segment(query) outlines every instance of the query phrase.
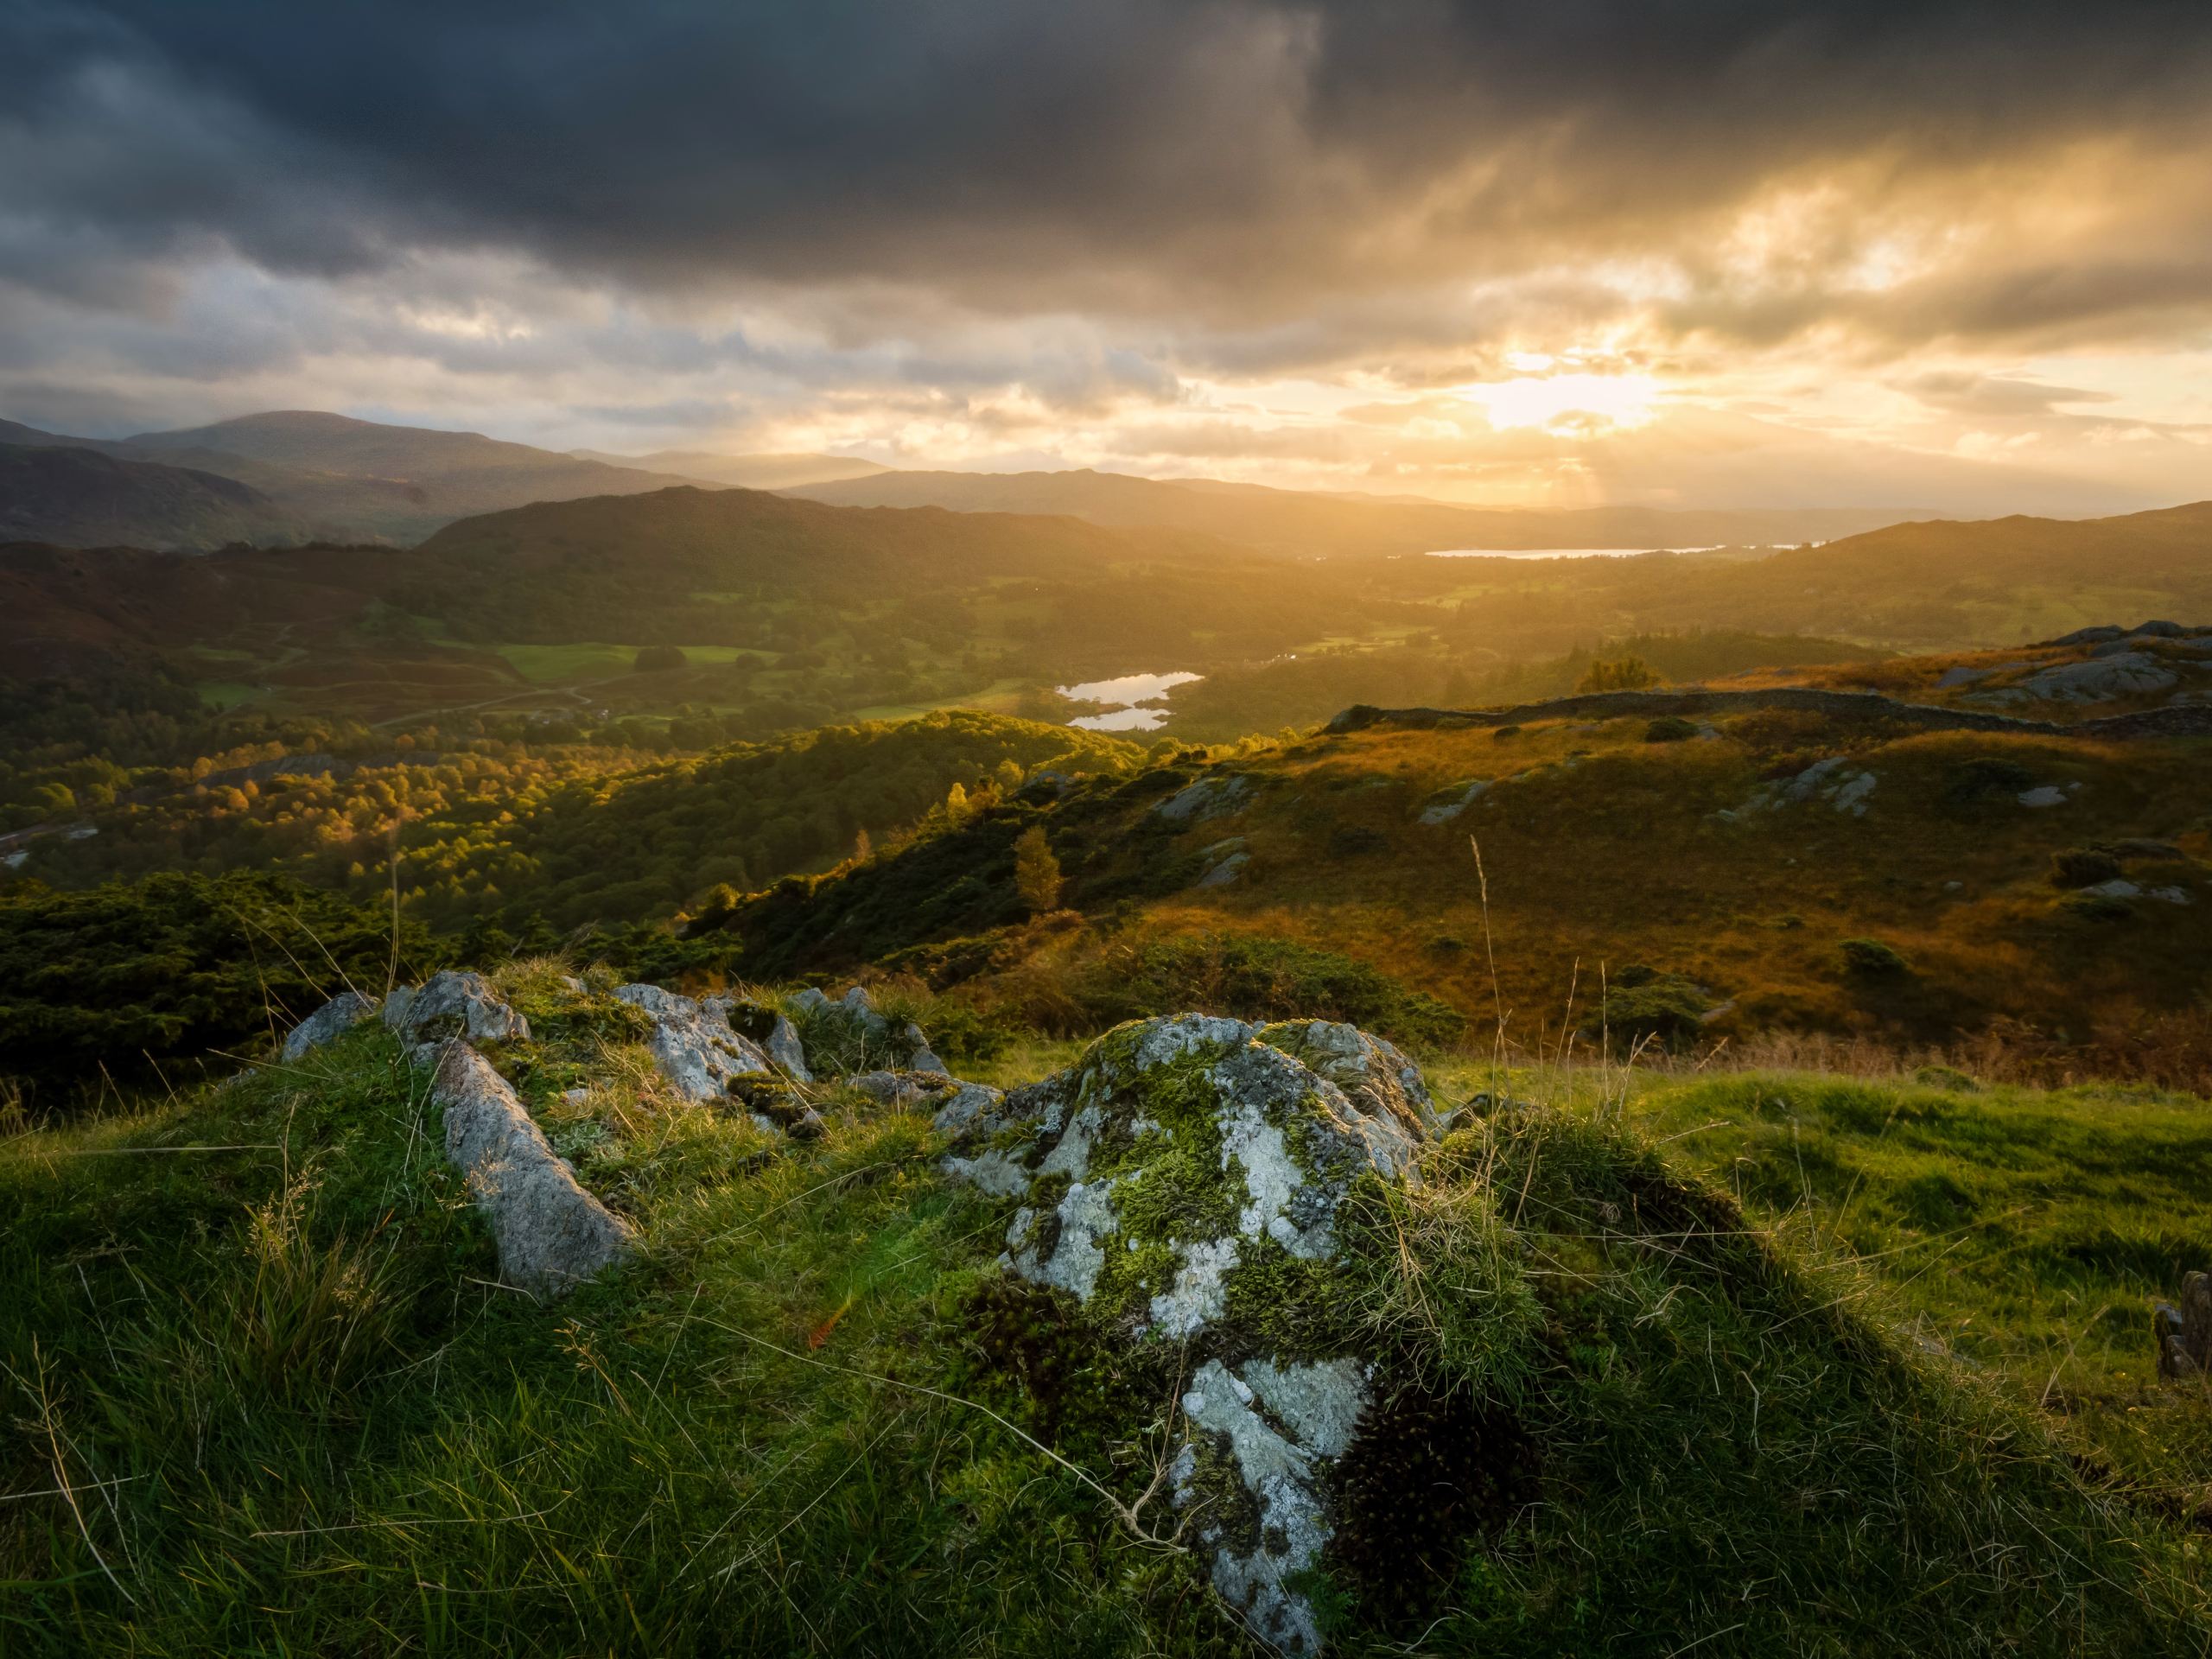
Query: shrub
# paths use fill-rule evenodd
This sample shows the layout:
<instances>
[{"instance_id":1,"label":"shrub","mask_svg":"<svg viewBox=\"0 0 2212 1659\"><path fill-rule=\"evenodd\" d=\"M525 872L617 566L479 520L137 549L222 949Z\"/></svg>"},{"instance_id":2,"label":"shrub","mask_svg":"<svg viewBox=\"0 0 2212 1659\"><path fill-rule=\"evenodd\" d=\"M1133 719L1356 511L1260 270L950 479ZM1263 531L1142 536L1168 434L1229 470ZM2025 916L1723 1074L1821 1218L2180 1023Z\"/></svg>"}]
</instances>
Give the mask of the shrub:
<instances>
[{"instance_id":1,"label":"shrub","mask_svg":"<svg viewBox=\"0 0 2212 1659\"><path fill-rule=\"evenodd\" d=\"M2110 853L2094 849L2080 848L2062 850L2053 855L2050 879L2055 887L2076 889L2089 887L2117 878L2122 874L2120 861Z\"/></svg>"},{"instance_id":2,"label":"shrub","mask_svg":"<svg viewBox=\"0 0 2212 1659\"><path fill-rule=\"evenodd\" d=\"M671 645L653 645L639 648L633 659L633 671L642 673L663 672L683 669L688 664L688 659L682 648Z\"/></svg>"},{"instance_id":3,"label":"shrub","mask_svg":"<svg viewBox=\"0 0 2212 1659\"><path fill-rule=\"evenodd\" d=\"M1586 1019L1581 1028L1584 1036L1604 1039L1630 1048L1655 1042L1670 1049L1688 1046L1702 1029L1702 1018L1713 1005L1706 988L1679 975L1662 972L1640 964L1630 964L1610 977L1599 1002Z\"/></svg>"},{"instance_id":4,"label":"shrub","mask_svg":"<svg viewBox=\"0 0 2212 1659\"><path fill-rule=\"evenodd\" d=\"M2061 903L2061 909L2071 916L2088 921L2107 923L2126 919L2134 913L2126 901L2114 895L2090 891L2078 891L2069 893Z\"/></svg>"},{"instance_id":5,"label":"shrub","mask_svg":"<svg viewBox=\"0 0 2212 1659\"><path fill-rule=\"evenodd\" d=\"M1952 807L1974 807L1996 799L2013 797L2034 786L2035 774L2018 762L1997 757L1979 756L1956 763L1946 770L1942 798Z\"/></svg>"},{"instance_id":6,"label":"shrub","mask_svg":"<svg viewBox=\"0 0 2212 1659\"><path fill-rule=\"evenodd\" d=\"M1867 978L1895 978L1910 972L1908 961L1891 945L1871 938L1853 938L1842 940L1838 948L1847 972Z\"/></svg>"},{"instance_id":7,"label":"shrub","mask_svg":"<svg viewBox=\"0 0 2212 1659\"><path fill-rule=\"evenodd\" d=\"M1387 836L1370 826L1338 826L1330 834L1326 849L1328 855L1333 859L1365 855L1387 851L1390 844Z\"/></svg>"},{"instance_id":8,"label":"shrub","mask_svg":"<svg viewBox=\"0 0 2212 1659\"><path fill-rule=\"evenodd\" d=\"M1691 739L1698 735L1699 728L1694 722L1678 716L1664 716L1651 721L1645 730L1644 741L1651 743L1677 742Z\"/></svg>"}]
</instances>

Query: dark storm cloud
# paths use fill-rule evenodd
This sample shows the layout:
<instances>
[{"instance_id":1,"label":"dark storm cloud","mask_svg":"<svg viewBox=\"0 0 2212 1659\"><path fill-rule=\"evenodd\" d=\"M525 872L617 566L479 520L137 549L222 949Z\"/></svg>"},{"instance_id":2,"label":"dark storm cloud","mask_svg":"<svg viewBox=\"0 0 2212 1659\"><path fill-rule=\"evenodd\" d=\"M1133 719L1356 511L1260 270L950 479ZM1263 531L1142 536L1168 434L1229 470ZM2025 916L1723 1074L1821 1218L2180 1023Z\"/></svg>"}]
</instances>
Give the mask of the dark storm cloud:
<instances>
[{"instance_id":1,"label":"dark storm cloud","mask_svg":"<svg viewBox=\"0 0 2212 1659\"><path fill-rule=\"evenodd\" d=\"M1364 0L1302 4L1252 0L812 0L798 4L413 0L15 2L0 19L0 272L32 285L224 245L273 270L320 274L375 271L423 249L510 251L645 291L873 282L920 287L987 312L1072 308L1222 325L1297 317L1322 299L1660 249L1792 168L1872 164L1892 181L2000 162L2071 139L2115 134L2155 146L2198 142L2212 49L2212 5L1833 0L1549 0L1541 4ZM2212 299L2205 261L2124 255L2065 280L1996 274L1904 320L1914 333L1988 332ZM1759 311L1717 296L1682 320L1750 338L1801 327L1829 308L1817 283Z\"/></svg>"}]
</instances>

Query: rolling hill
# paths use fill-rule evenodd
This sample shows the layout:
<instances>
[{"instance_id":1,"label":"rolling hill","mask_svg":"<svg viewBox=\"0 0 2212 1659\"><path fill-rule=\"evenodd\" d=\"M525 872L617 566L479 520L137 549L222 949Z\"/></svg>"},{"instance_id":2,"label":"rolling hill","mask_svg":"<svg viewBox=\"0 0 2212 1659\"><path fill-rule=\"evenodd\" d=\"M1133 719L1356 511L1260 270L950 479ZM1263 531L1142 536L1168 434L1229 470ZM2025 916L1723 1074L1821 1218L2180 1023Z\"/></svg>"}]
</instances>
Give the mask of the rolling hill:
<instances>
[{"instance_id":1,"label":"rolling hill","mask_svg":"<svg viewBox=\"0 0 2212 1659\"><path fill-rule=\"evenodd\" d=\"M1500 511L1325 493L1289 491L1205 480L1159 480L1088 470L1001 474L904 471L792 488L786 493L842 505L944 506L959 511L1069 514L1100 524L1173 527L1302 555L1352 556L1420 553L1452 549L1653 548L1783 544L1846 536L1916 515L1904 509L1673 511L1637 507L1602 507L1574 511Z\"/></svg>"},{"instance_id":2,"label":"rolling hill","mask_svg":"<svg viewBox=\"0 0 2212 1659\"><path fill-rule=\"evenodd\" d=\"M262 545L289 544L311 538L318 528L308 517L232 478L188 467L121 459L86 448L33 446L0 442L0 540L24 539L80 545L128 544L162 551L200 551L238 543Z\"/></svg>"},{"instance_id":3,"label":"rolling hill","mask_svg":"<svg viewBox=\"0 0 2212 1659\"><path fill-rule=\"evenodd\" d=\"M0 443L92 451L125 461L150 461L195 470L246 485L316 535L353 541L410 543L460 518L537 501L650 492L670 486L670 474L586 459L471 434L373 423L316 411L282 411L245 416L200 427L108 440L74 437L0 420ZM30 538L91 545L120 542L149 546L221 544L194 539L190 524L157 524L143 534L94 537L26 532ZM715 480L693 477L683 481L717 488Z\"/></svg>"},{"instance_id":4,"label":"rolling hill","mask_svg":"<svg viewBox=\"0 0 2212 1659\"><path fill-rule=\"evenodd\" d=\"M892 470L874 463L849 457L812 454L726 454L690 450L664 450L636 456L582 449L569 452L579 458L619 467L641 469L740 487L768 490L794 488L874 476Z\"/></svg>"}]
</instances>

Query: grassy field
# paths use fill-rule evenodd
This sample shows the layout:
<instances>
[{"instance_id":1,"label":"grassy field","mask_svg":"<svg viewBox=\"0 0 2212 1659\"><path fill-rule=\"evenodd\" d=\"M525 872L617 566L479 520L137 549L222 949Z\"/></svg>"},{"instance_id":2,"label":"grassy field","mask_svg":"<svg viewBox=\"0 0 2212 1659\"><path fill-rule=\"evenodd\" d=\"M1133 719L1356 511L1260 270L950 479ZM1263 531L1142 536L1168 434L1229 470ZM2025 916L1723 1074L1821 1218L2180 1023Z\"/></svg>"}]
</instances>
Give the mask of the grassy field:
<instances>
[{"instance_id":1,"label":"grassy field","mask_svg":"<svg viewBox=\"0 0 2212 1659\"><path fill-rule=\"evenodd\" d=\"M927 1122L826 1093L827 1138L796 1147L663 1094L618 1007L525 970L509 976L541 1039L502 1061L558 1148L645 1240L639 1264L550 1310L496 1289L490 1243L442 1159L420 1081L379 1030L231 1089L175 1098L0 1147L0 1357L16 1435L0 1453L0 1646L34 1654L423 1651L1205 1654L1241 1647L1193 1558L1127 1534L1084 1481L1135 1491L1151 1444L1049 1423L997 1359L976 1310L1006 1224L1005 1207L943 1182ZM2152 1450L2207 1441L2203 1401L2144 1384L2120 1332L2075 1344L2064 1395L2133 1392L2145 1426L2127 1445L2026 1394L2059 1343L2104 1303L2145 1287L2207 1219L2185 1102L2080 1091L2045 1096L1782 1075L1613 1080L1523 1076L1559 1103L1465 1113L1396 1225L1431 1298L1387 1339L1516 1427L1529 1482L1510 1507L1459 1517L1466 1547L1419 1535L1387 1595L1344 1565L1325 1591L1339 1651L1510 1654L2198 1652L2212 1641L2202 1546L2176 1516L2205 1472L2151 1481ZM1528 1287L1533 1322L1471 1352L1450 1339L1497 1273ZM1064 1046L1031 1045L999 1058L1007 1080L1060 1060ZM2091 1262L2068 1244L2107 1236L2122 1242Z\"/></svg>"},{"instance_id":2,"label":"grassy field","mask_svg":"<svg viewBox=\"0 0 2212 1659\"><path fill-rule=\"evenodd\" d=\"M523 678L534 684L553 684L580 680L594 680L632 672L639 646L581 642L558 645L505 644L494 648ZM682 647L690 664L725 665L741 660L764 660L774 653L728 645L685 645Z\"/></svg>"}]
</instances>

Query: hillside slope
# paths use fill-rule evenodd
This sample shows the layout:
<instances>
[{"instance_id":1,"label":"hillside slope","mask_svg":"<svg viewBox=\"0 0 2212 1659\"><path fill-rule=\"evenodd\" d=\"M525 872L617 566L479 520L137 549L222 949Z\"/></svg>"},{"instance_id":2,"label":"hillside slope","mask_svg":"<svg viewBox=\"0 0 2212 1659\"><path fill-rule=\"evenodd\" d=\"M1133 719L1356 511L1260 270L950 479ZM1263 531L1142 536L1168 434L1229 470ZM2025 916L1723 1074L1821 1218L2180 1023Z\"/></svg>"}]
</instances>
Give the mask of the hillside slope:
<instances>
[{"instance_id":1,"label":"hillside slope","mask_svg":"<svg viewBox=\"0 0 2212 1659\"><path fill-rule=\"evenodd\" d=\"M1122 1014L1125 987L1148 983L1246 1014L1274 1012L1268 975L1304 973L1281 950L1323 949L1455 1010L1480 1030L1507 1010L1507 1039L1530 1050L1627 1031L1683 1048L1819 1033L1897 1046L2012 1043L2021 1058L2071 1052L2195 1086L2212 1077L2212 939L2199 914L2212 900L2212 748L2200 716L2212 703L2212 662L2197 637L2121 642L2169 676L2160 695L2179 736L2140 723L2145 695L2123 683L2107 705L2129 713L2105 728L2084 702L2034 705L2081 724L1828 691L1623 694L1462 717L1363 715L1298 741L1250 745L1202 767L1192 757L1056 796L1033 792L833 877L760 894L729 918L756 971L772 974L888 963L976 1001L1069 1030ZM1031 826L1044 831L1066 876L1056 925L1032 921L1013 884L1013 841ZM2038 673L2133 670L2094 643L2045 649ZM1623 973L1636 982L1616 1005L1605 987Z\"/></svg>"},{"instance_id":2,"label":"hillside slope","mask_svg":"<svg viewBox=\"0 0 2212 1659\"><path fill-rule=\"evenodd\" d=\"M317 411L282 411L245 416L193 429L143 434L121 442L120 452L156 459L188 454L194 465L235 474L283 502L352 535L411 543L457 518L534 502L649 492L668 487L663 472L605 463L465 432L451 432L361 421Z\"/></svg>"},{"instance_id":3,"label":"hillside slope","mask_svg":"<svg viewBox=\"0 0 2212 1659\"><path fill-rule=\"evenodd\" d=\"M310 518L232 478L183 466L118 459L88 449L0 443L0 541L30 540L90 547L121 543L164 551L203 551L237 543L283 545L312 539L318 529Z\"/></svg>"}]
</instances>

